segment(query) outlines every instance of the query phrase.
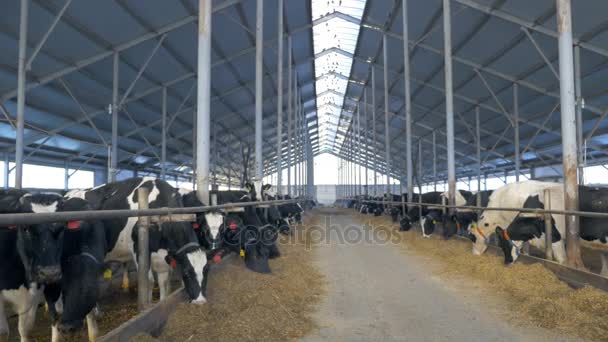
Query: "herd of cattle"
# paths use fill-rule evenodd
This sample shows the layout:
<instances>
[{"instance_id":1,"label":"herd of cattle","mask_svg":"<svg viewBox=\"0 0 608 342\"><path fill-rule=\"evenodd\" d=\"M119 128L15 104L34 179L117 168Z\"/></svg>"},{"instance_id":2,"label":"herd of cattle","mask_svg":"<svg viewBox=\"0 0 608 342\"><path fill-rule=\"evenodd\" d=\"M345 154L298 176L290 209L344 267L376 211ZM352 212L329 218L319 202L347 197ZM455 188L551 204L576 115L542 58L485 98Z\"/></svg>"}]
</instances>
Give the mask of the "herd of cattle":
<instances>
[{"instance_id":1,"label":"herd of cattle","mask_svg":"<svg viewBox=\"0 0 608 342\"><path fill-rule=\"evenodd\" d=\"M82 328L85 318L90 340L94 340L98 334L94 313L99 295L99 280L109 262L137 263L138 238L137 217L115 219L76 221L0 227L0 338L8 336L9 330L5 305L18 314L18 330L22 341L27 341L34 324L38 306L46 301L52 321L52 340L59 341L61 336ZM152 223L149 230L150 268L149 278L153 283L155 275L159 286L161 300L168 295L171 270L176 268L181 277L186 291L192 303L205 303L207 276L211 263L220 262L224 256L234 252L241 255L247 268L260 273L270 273L268 260L280 256L276 241L279 233L290 234L290 224L300 222L303 209L314 206L314 201L303 200L299 203L247 206L228 211L215 210L197 214L194 222L176 221ZM148 188L150 208L203 207L194 191L174 188L164 181L152 178L133 178L124 181L102 185L91 189L70 191L64 194L36 194L14 189L0 191L0 214L17 213L43 213L92 210L138 209L138 188ZM218 204L289 199L288 195L280 197L270 191L270 186L257 183L245 185L244 191L212 191L212 202Z\"/></svg>"},{"instance_id":2,"label":"herd of cattle","mask_svg":"<svg viewBox=\"0 0 608 342\"><path fill-rule=\"evenodd\" d=\"M479 206L484 208L478 218L478 211L464 208L455 210L451 215L444 214L442 204L446 204L448 193L431 192L420 195L414 194L410 200L406 193L402 196L387 194L378 197L362 196L341 202L343 206L356 209L361 213L379 215L389 212L394 222L399 222L401 232L411 230L412 223L419 222L423 237L431 237L438 222L443 222L443 238L449 238L456 234L467 236L472 242L472 252L476 255L483 255L493 238L503 252L506 265L515 262L526 244L544 251L545 247L545 215L528 212L490 210L486 208L517 208L544 209L544 191L549 189L551 210L564 210L563 184L537 181L526 181L506 185L494 191L483 191L476 193L459 189L455 195L455 206ZM608 276L608 218L588 217L580 216L580 236L583 246L599 250L602 265L601 275ZM579 211L608 213L608 188L602 187L579 186ZM555 261L562 264L566 262L565 235L565 215L551 214L552 238L552 248ZM419 202L425 205L416 205L394 204L389 202Z\"/></svg>"}]
</instances>

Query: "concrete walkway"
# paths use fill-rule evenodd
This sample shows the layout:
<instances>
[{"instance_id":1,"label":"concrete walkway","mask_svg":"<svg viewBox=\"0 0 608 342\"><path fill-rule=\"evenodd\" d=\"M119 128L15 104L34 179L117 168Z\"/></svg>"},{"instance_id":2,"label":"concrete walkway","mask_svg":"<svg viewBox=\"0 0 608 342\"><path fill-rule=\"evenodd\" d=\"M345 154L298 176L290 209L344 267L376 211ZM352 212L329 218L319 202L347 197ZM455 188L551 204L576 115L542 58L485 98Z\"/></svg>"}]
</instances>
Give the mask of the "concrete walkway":
<instances>
[{"instance_id":1,"label":"concrete walkway","mask_svg":"<svg viewBox=\"0 0 608 342\"><path fill-rule=\"evenodd\" d=\"M466 293L446 287L439 278L433 276L429 270L423 270L424 264L418 257L403 254L395 245L379 245L372 243L363 243L343 245L337 243L339 234L348 226L362 226L349 215L352 211L325 209L320 211L320 215L331 216L331 221L338 229L332 232L332 240L330 244L322 243L317 250L318 264L328 283L328 293L315 317L321 328L316 334L305 337L305 341L331 340L350 341L558 341L569 341L574 340L551 334L547 331L511 326L488 313L487 306L474 292Z\"/></svg>"}]
</instances>

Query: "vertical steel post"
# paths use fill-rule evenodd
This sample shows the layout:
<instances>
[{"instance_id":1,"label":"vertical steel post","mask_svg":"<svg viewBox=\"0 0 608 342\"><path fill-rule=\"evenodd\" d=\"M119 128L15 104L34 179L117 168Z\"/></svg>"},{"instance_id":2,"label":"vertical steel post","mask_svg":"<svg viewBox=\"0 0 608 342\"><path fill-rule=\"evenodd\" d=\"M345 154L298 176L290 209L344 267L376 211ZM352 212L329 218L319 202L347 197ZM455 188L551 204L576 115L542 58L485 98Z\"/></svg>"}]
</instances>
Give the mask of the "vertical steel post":
<instances>
[{"instance_id":1,"label":"vertical steel post","mask_svg":"<svg viewBox=\"0 0 608 342\"><path fill-rule=\"evenodd\" d=\"M575 91L574 86L572 22L571 13L571 0L556 0L558 30L560 83L562 142L562 151L564 178L564 210L578 210L579 205L578 200L577 153L576 128L575 103L574 95ZM579 217L572 215L566 215L566 246L569 264L574 267L584 267L581 257L579 235Z\"/></svg>"},{"instance_id":2,"label":"vertical steel post","mask_svg":"<svg viewBox=\"0 0 608 342\"><path fill-rule=\"evenodd\" d=\"M433 177L434 191L437 191L437 162L436 143L436 133L437 132L433 131L432 135L433 147L432 145L433 151Z\"/></svg>"},{"instance_id":3,"label":"vertical steel post","mask_svg":"<svg viewBox=\"0 0 608 342\"><path fill-rule=\"evenodd\" d=\"M449 205L455 205L456 180L455 171L454 127L454 114L453 91L452 51L451 26L451 19L450 0L443 0L444 40L445 85L446 105L446 124L448 177ZM454 211L450 208L450 212Z\"/></svg>"},{"instance_id":4,"label":"vertical steel post","mask_svg":"<svg viewBox=\"0 0 608 342\"><path fill-rule=\"evenodd\" d=\"M287 113L288 119L288 137L287 141L288 145L287 164L287 194L291 197L291 176L292 154L292 107L293 103L292 84L293 80L292 79L293 75L292 70L292 39L290 34L287 38L288 44L288 97L288 109Z\"/></svg>"},{"instance_id":5,"label":"vertical steel post","mask_svg":"<svg viewBox=\"0 0 608 342\"><path fill-rule=\"evenodd\" d=\"M209 173L210 151L210 102L211 98L210 94L211 80L211 49L212 39L211 35L212 23L212 0L199 0L198 60L197 97L197 147L196 172L197 198L206 205L209 205Z\"/></svg>"},{"instance_id":6,"label":"vertical steel post","mask_svg":"<svg viewBox=\"0 0 608 342\"><path fill-rule=\"evenodd\" d=\"M389 131L390 127L389 120L390 122L388 82L388 57L387 36L385 33L383 36L383 51L384 91L384 98L385 120L385 149L386 171L386 190L387 194L391 193L390 188L390 172L391 168L390 153L390 136Z\"/></svg>"},{"instance_id":7,"label":"vertical steel post","mask_svg":"<svg viewBox=\"0 0 608 342\"><path fill-rule=\"evenodd\" d=\"M8 189L9 187L9 178L10 174L9 161L9 154L7 151L4 155L4 189Z\"/></svg>"},{"instance_id":8,"label":"vertical steel post","mask_svg":"<svg viewBox=\"0 0 608 342\"><path fill-rule=\"evenodd\" d=\"M300 196L299 187L300 183L299 170L299 157L300 148L299 144L300 132L299 122L300 118L299 105L299 90L297 87L297 73L295 73L294 87L294 97L295 101L294 106L295 113L294 128L294 144L295 142L294 151L294 174L295 196Z\"/></svg>"},{"instance_id":9,"label":"vertical steel post","mask_svg":"<svg viewBox=\"0 0 608 342\"><path fill-rule=\"evenodd\" d=\"M161 100L162 104L162 116L161 120L162 124L161 150L161 179L166 181L166 171L167 135L168 134L167 129L167 87L162 87L162 96Z\"/></svg>"},{"instance_id":10,"label":"vertical steel post","mask_svg":"<svg viewBox=\"0 0 608 342\"><path fill-rule=\"evenodd\" d=\"M364 191L365 196L369 196L369 179L368 181L369 173L369 140L368 117L368 112L367 108L368 106L367 89L365 86L364 91L364 126L365 138L364 136L365 144L364 148L365 154L365 193Z\"/></svg>"},{"instance_id":11,"label":"vertical steel post","mask_svg":"<svg viewBox=\"0 0 608 342\"><path fill-rule=\"evenodd\" d=\"M263 15L264 13L263 0L257 0L256 31L256 60L255 69L256 73L255 90L255 151L256 169L255 180L259 181L263 181L263 140L262 142L263 132L263 78L263 40L264 42L263 33L264 19Z\"/></svg>"},{"instance_id":12,"label":"vertical steel post","mask_svg":"<svg viewBox=\"0 0 608 342\"><path fill-rule=\"evenodd\" d=\"M408 5L408 0L402 0L403 41L404 76L405 98L405 114L406 136L406 168L407 186L408 200L413 199L413 175L412 152L411 114L411 91L410 76L411 72L410 67L409 36ZM433 141L435 141L435 134L433 131ZM433 143L433 151L435 151L435 143ZM437 176L434 173L434 178ZM435 152L434 154L434 161L435 159Z\"/></svg>"},{"instance_id":13,"label":"vertical steel post","mask_svg":"<svg viewBox=\"0 0 608 342\"><path fill-rule=\"evenodd\" d=\"M481 208L481 169L482 165L481 154L480 129L480 110L478 105L475 109L476 134L476 157L478 161L477 174L477 192L476 205Z\"/></svg>"},{"instance_id":14,"label":"vertical steel post","mask_svg":"<svg viewBox=\"0 0 608 342\"><path fill-rule=\"evenodd\" d=\"M28 8L29 0L21 0L20 15L19 47L18 68L17 112L16 142L15 161L15 188L20 189L22 188L24 141L25 90L26 81L27 45L28 13L29 9Z\"/></svg>"},{"instance_id":15,"label":"vertical steel post","mask_svg":"<svg viewBox=\"0 0 608 342\"><path fill-rule=\"evenodd\" d=\"M64 190L67 191L69 190L69 180L70 176L69 171L69 163L66 159L64 167Z\"/></svg>"},{"instance_id":16,"label":"vertical steel post","mask_svg":"<svg viewBox=\"0 0 608 342\"><path fill-rule=\"evenodd\" d=\"M583 109L582 87L581 68L580 46L576 45L574 48L574 59L575 81L575 92L576 110L577 132L578 161L579 167L578 172L579 184L584 185L584 154L585 152L583 147L584 142L582 113Z\"/></svg>"},{"instance_id":17,"label":"vertical steel post","mask_svg":"<svg viewBox=\"0 0 608 342\"><path fill-rule=\"evenodd\" d=\"M137 261L138 267L137 271L138 279L138 307L140 311L143 311L150 302L149 294L150 286L148 277L150 264L149 239L149 223L150 218L146 216L138 217L137 230L138 228L138 252ZM138 194L138 209L148 209L149 195L149 190L144 187L140 187L137 192Z\"/></svg>"},{"instance_id":18,"label":"vertical steel post","mask_svg":"<svg viewBox=\"0 0 608 342\"><path fill-rule=\"evenodd\" d=\"M552 242L552 218L551 214L546 214L544 219L545 223L545 255L546 259L551 260L553 259ZM551 189L544 189L544 206L546 210L551 210L551 195L550 197Z\"/></svg>"},{"instance_id":19,"label":"vertical steel post","mask_svg":"<svg viewBox=\"0 0 608 342\"><path fill-rule=\"evenodd\" d=\"M372 92L372 150L374 154L374 159L376 159L376 150L377 146L376 141L376 91L375 72L375 68L373 64L371 66ZM377 173L376 171L378 167L378 163L375 163L375 166L373 170L374 180L374 188L373 193L375 197L377 194Z\"/></svg>"},{"instance_id":20,"label":"vertical steel post","mask_svg":"<svg viewBox=\"0 0 608 342\"><path fill-rule=\"evenodd\" d=\"M520 156L520 143L519 120L519 97L518 84L514 82L513 87L513 110L514 132L514 146L515 152L514 156L515 162L515 172L516 182L519 182L520 178L520 163L521 159Z\"/></svg>"},{"instance_id":21,"label":"vertical steel post","mask_svg":"<svg viewBox=\"0 0 608 342\"><path fill-rule=\"evenodd\" d=\"M420 195L417 202L422 203L422 196L423 192L422 188L423 180L423 176L422 149L422 138L420 138L418 142L418 179L419 193ZM419 213L419 217L422 218L422 205L418 205Z\"/></svg>"},{"instance_id":22,"label":"vertical steel post","mask_svg":"<svg viewBox=\"0 0 608 342\"><path fill-rule=\"evenodd\" d=\"M113 76L112 107L112 122L111 126L112 132L111 140L110 167L108 171L108 182L115 182L116 178L118 158L118 122L119 110L118 106L119 78L119 53L115 52L113 56Z\"/></svg>"},{"instance_id":23,"label":"vertical steel post","mask_svg":"<svg viewBox=\"0 0 608 342\"><path fill-rule=\"evenodd\" d=\"M360 116L361 106L360 101L357 107L357 117L356 115L357 123L357 151L363 151L361 141L361 135ZM358 195L362 195L362 178L361 165L358 165Z\"/></svg>"},{"instance_id":24,"label":"vertical steel post","mask_svg":"<svg viewBox=\"0 0 608 342\"><path fill-rule=\"evenodd\" d=\"M284 19L283 0L278 0L278 43L277 90L278 94L277 95L277 194L282 195L281 185L282 187L282 136L283 114L283 41Z\"/></svg>"},{"instance_id":25,"label":"vertical steel post","mask_svg":"<svg viewBox=\"0 0 608 342\"><path fill-rule=\"evenodd\" d=\"M196 169L197 147L197 111L195 110L194 109L193 114L192 145L192 166L191 164L192 172L192 185L194 191L196 188Z\"/></svg>"}]
</instances>

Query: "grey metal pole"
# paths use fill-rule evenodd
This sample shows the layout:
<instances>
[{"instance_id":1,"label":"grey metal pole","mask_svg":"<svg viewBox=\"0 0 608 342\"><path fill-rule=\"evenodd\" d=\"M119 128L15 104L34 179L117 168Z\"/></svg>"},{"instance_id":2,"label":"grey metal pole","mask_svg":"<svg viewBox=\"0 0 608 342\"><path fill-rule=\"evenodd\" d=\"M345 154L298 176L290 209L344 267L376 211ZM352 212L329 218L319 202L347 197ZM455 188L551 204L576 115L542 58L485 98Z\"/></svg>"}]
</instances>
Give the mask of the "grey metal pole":
<instances>
[{"instance_id":1,"label":"grey metal pole","mask_svg":"<svg viewBox=\"0 0 608 342\"><path fill-rule=\"evenodd\" d=\"M481 154L480 128L480 110L478 105L475 109L476 131L476 156L478 161L477 176L477 191L478 189L476 203L478 207L481 207L481 169L482 165Z\"/></svg>"},{"instance_id":2,"label":"grey metal pole","mask_svg":"<svg viewBox=\"0 0 608 342\"><path fill-rule=\"evenodd\" d=\"M577 129L578 162L579 166L578 172L579 184L584 184L584 153L583 144L584 144L582 112L583 112L582 84L581 71L581 67L580 46L576 45L574 48L575 88L576 113Z\"/></svg>"},{"instance_id":3,"label":"grey metal pole","mask_svg":"<svg viewBox=\"0 0 608 342\"><path fill-rule=\"evenodd\" d=\"M433 131L432 136L432 140L433 144L432 149L433 147L433 177L434 191L437 191L437 162L436 143L436 133L437 132ZM411 198L413 197L408 197Z\"/></svg>"},{"instance_id":4,"label":"grey metal pole","mask_svg":"<svg viewBox=\"0 0 608 342\"><path fill-rule=\"evenodd\" d=\"M365 196L369 196L369 178L368 180L369 174L369 139L368 118L368 114L367 105L368 107L367 99L368 101L367 94L367 89L365 86L364 91L364 106L363 104L364 112L364 124L365 144L364 148L365 154L365 193L364 191Z\"/></svg>"},{"instance_id":5,"label":"grey metal pole","mask_svg":"<svg viewBox=\"0 0 608 342\"><path fill-rule=\"evenodd\" d=\"M564 210L578 210L578 201L577 152L576 129L575 102L574 95L575 91L574 84L572 27L571 8L570 0L556 0L558 30L560 83L561 117L562 139L562 151L564 178ZM566 246L568 263L574 267L584 267L581 257L580 251L579 228L579 218L569 214L566 218Z\"/></svg>"},{"instance_id":6,"label":"grey metal pole","mask_svg":"<svg viewBox=\"0 0 608 342\"><path fill-rule=\"evenodd\" d=\"M386 193L389 194L391 193L390 188L390 172L391 168L390 153L390 141L389 126L390 116L388 85L388 57L387 36L385 33L383 36L383 57L384 69L383 67L384 75L384 98L385 120L385 149L386 171Z\"/></svg>"},{"instance_id":7,"label":"grey metal pole","mask_svg":"<svg viewBox=\"0 0 608 342\"><path fill-rule=\"evenodd\" d=\"M283 0L278 0L278 42L277 91L278 92L277 97L277 194L282 195L281 185L282 187L282 136L283 114L283 49L284 51L283 42L284 16L283 4Z\"/></svg>"},{"instance_id":8,"label":"grey metal pole","mask_svg":"<svg viewBox=\"0 0 608 342\"><path fill-rule=\"evenodd\" d=\"M287 141L288 145L287 164L287 194L291 196L291 165L292 159L292 106L293 102L292 85L293 80L292 79L293 76L292 71L292 42L291 35L288 35L287 39L288 43L288 96L288 110L287 114L288 118L288 137Z\"/></svg>"},{"instance_id":9,"label":"grey metal pole","mask_svg":"<svg viewBox=\"0 0 608 342\"><path fill-rule=\"evenodd\" d=\"M162 95L161 99L162 105L162 117L161 121L162 126L161 149L161 179L166 181L166 168L167 136L167 87L162 87Z\"/></svg>"},{"instance_id":10,"label":"grey metal pole","mask_svg":"<svg viewBox=\"0 0 608 342\"><path fill-rule=\"evenodd\" d=\"M16 142L15 159L15 188L20 189L22 188L23 165L24 143L25 87L26 83L26 70L27 56L26 58L27 48L28 8L29 0L21 0L20 15L19 51L18 68L17 112Z\"/></svg>"},{"instance_id":11,"label":"grey metal pole","mask_svg":"<svg viewBox=\"0 0 608 342\"><path fill-rule=\"evenodd\" d=\"M262 142L263 134L263 76L263 50L264 48L263 43L264 39L263 37L264 13L263 0L257 0L256 31L256 59L255 104L255 148L256 170L256 175L255 180L259 181L263 181L263 140Z\"/></svg>"},{"instance_id":12,"label":"grey metal pole","mask_svg":"<svg viewBox=\"0 0 608 342\"><path fill-rule=\"evenodd\" d=\"M69 163L66 159L64 167L64 190L67 191L69 190L69 180L70 176L69 171Z\"/></svg>"},{"instance_id":13,"label":"grey metal pole","mask_svg":"<svg viewBox=\"0 0 608 342\"><path fill-rule=\"evenodd\" d=\"M376 150L377 146L376 141L376 91L375 86L376 88L375 75L375 68L373 64L371 66L372 92L372 151L376 157ZM376 170L378 166L378 162L373 170L374 180L374 188L373 193L375 197L377 194L377 174Z\"/></svg>"},{"instance_id":14,"label":"grey metal pole","mask_svg":"<svg viewBox=\"0 0 608 342\"><path fill-rule=\"evenodd\" d=\"M403 39L404 55L404 62L405 106L406 143L406 168L407 186L408 200L413 199L413 175L412 152L411 114L411 89L410 76L411 72L410 67L409 34L408 24L409 26L408 14L408 0L403 0L402 3ZM433 139L434 161L435 159L435 134L433 131ZM435 161L434 163L434 180L436 176ZM435 190L436 188L436 181L435 183Z\"/></svg>"},{"instance_id":15,"label":"grey metal pole","mask_svg":"<svg viewBox=\"0 0 608 342\"><path fill-rule=\"evenodd\" d=\"M549 260L553 260L552 239L552 231L553 227L552 222L552 218L551 214L545 214L545 258ZM551 208L551 198L550 194L551 190L549 189L544 189L543 193L544 197L544 205L545 209L550 210Z\"/></svg>"},{"instance_id":16,"label":"grey metal pole","mask_svg":"<svg viewBox=\"0 0 608 342\"><path fill-rule=\"evenodd\" d=\"M9 154L7 151L4 155L4 188L7 189L9 188L9 178L10 174L9 161Z\"/></svg>"},{"instance_id":17,"label":"grey metal pole","mask_svg":"<svg viewBox=\"0 0 608 342\"><path fill-rule=\"evenodd\" d=\"M195 111L194 109L193 114L192 145L192 184L192 190L196 190L196 172L197 166L196 168L197 150L197 123L198 117L196 109Z\"/></svg>"},{"instance_id":18,"label":"grey metal pole","mask_svg":"<svg viewBox=\"0 0 608 342\"><path fill-rule=\"evenodd\" d=\"M118 160L118 122L119 110L118 106L119 78L119 53L115 52L113 56L113 81L112 104L112 128L110 162L110 168L108 171L108 180L110 183L116 181L117 166Z\"/></svg>"},{"instance_id":19,"label":"grey metal pole","mask_svg":"<svg viewBox=\"0 0 608 342\"><path fill-rule=\"evenodd\" d=\"M516 182L520 182L520 160L521 162L520 153L520 143L519 120L519 97L518 84L514 82L513 87L513 110L514 132L515 166L515 172Z\"/></svg>"},{"instance_id":20,"label":"grey metal pole","mask_svg":"<svg viewBox=\"0 0 608 342\"><path fill-rule=\"evenodd\" d=\"M199 0L198 60L197 97L197 147L196 170L197 198L206 205L209 205L209 172L210 150L210 102L211 98L210 94L211 80L211 46L212 42L211 38L212 20L212 0Z\"/></svg>"},{"instance_id":21,"label":"grey metal pole","mask_svg":"<svg viewBox=\"0 0 608 342\"><path fill-rule=\"evenodd\" d=\"M449 205L455 205L456 180L455 171L454 127L454 117L453 88L452 53L451 30L451 19L450 0L443 0L444 40L445 85L446 105L446 124L448 177ZM450 208L450 212L454 211Z\"/></svg>"},{"instance_id":22,"label":"grey metal pole","mask_svg":"<svg viewBox=\"0 0 608 342\"><path fill-rule=\"evenodd\" d=\"M363 151L361 140L360 114L361 108L361 104L359 103L357 107L357 117L356 115L357 122L357 151ZM358 195L360 195L363 193L361 188L362 186L362 176L361 167L359 164L358 169Z\"/></svg>"},{"instance_id":23,"label":"grey metal pole","mask_svg":"<svg viewBox=\"0 0 608 342\"><path fill-rule=\"evenodd\" d=\"M297 73L295 73L294 88L294 101L295 99L294 108L295 112L294 129L294 144L295 142L294 151L294 190L295 196L300 196L299 187L300 183L299 172L299 151L300 153L299 144L299 127L299 121L300 117L299 106L299 90L297 87Z\"/></svg>"},{"instance_id":24,"label":"grey metal pole","mask_svg":"<svg viewBox=\"0 0 608 342\"><path fill-rule=\"evenodd\" d=\"M138 254L137 258L138 292L138 307L140 311L143 311L152 298L149 298L149 289L148 276L150 264L149 257L149 226L150 218L146 216L138 217ZM138 189L138 209L148 209L149 194L149 190L143 186Z\"/></svg>"}]
</instances>

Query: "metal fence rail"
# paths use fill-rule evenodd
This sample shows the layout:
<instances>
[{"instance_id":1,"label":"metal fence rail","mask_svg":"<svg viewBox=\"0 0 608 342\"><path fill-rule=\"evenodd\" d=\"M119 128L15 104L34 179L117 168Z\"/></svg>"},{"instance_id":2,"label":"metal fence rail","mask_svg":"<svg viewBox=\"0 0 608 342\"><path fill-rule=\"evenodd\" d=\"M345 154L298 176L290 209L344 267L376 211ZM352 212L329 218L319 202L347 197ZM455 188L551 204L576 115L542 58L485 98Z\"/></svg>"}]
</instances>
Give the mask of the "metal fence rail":
<instances>
[{"instance_id":1,"label":"metal fence rail","mask_svg":"<svg viewBox=\"0 0 608 342\"><path fill-rule=\"evenodd\" d=\"M178 214L191 214L217 210L230 209L243 207L267 205L277 205L295 203L305 201L305 199L293 199L289 200L256 201L250 202L240 202L200 207L168 208L168 207L149 209L137 209L103 210L71 211L48 213L29 213L7 214L0 214L0 226L13 225L35 224L79 220L102 219L107 219L131 217L139 217L158 216Z\"/></svg>"}]
</instances>

